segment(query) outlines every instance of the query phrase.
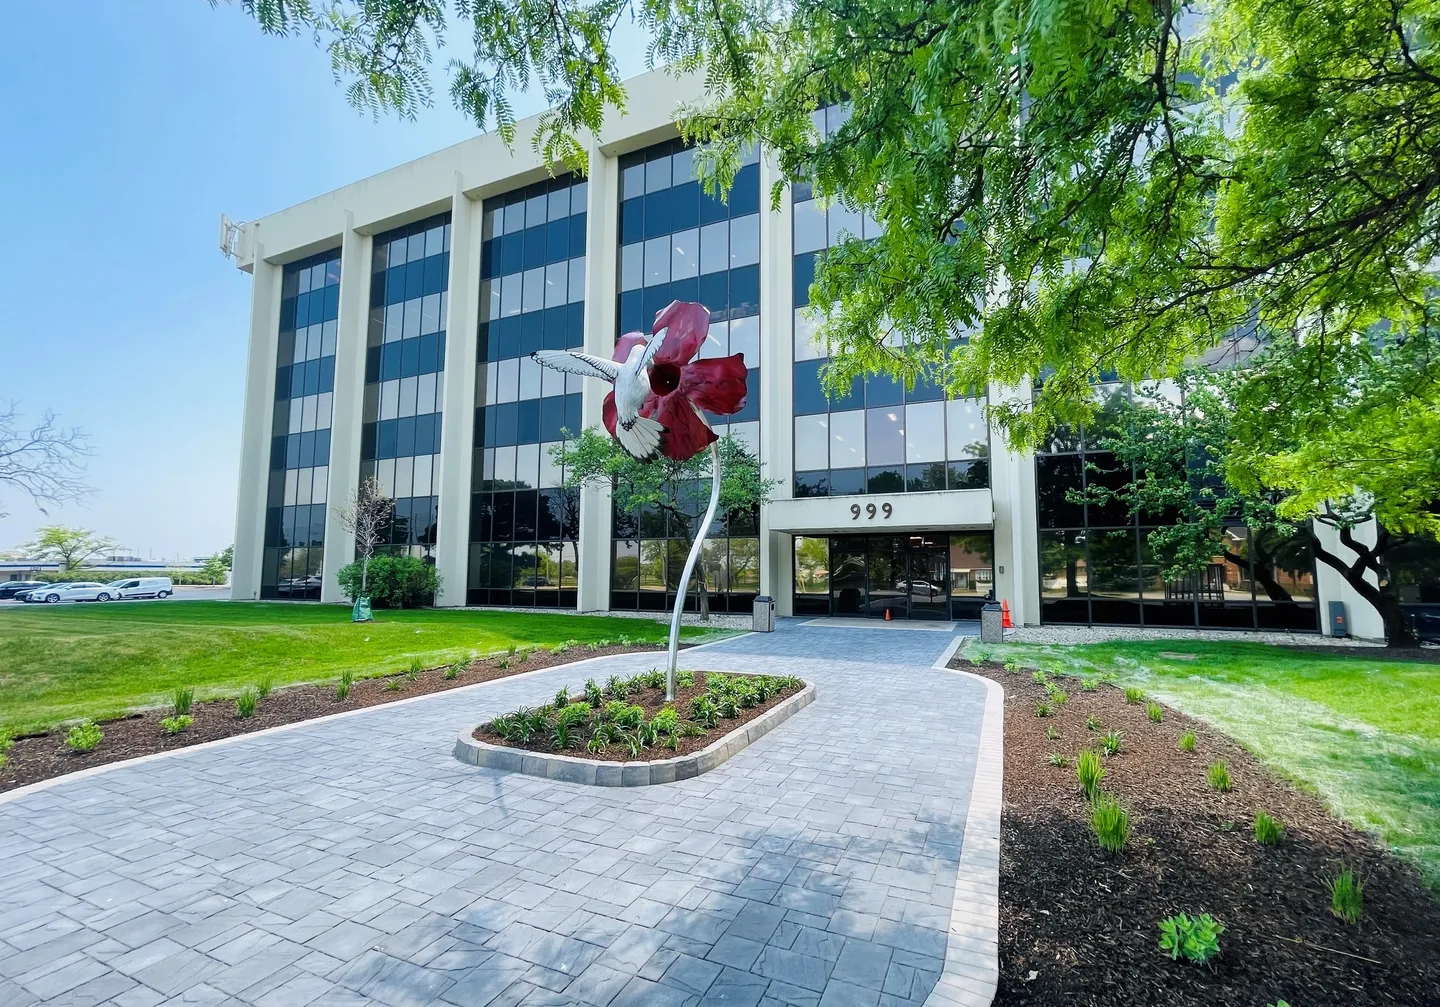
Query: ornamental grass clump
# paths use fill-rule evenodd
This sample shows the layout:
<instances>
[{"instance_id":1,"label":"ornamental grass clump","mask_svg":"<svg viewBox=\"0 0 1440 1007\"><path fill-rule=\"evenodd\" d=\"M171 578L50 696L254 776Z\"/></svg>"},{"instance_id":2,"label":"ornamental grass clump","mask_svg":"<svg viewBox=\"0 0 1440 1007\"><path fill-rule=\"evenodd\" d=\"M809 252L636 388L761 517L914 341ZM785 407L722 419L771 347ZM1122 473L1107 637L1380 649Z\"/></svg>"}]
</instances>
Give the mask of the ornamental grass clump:
<instances>
[{"instance_id":1,"label":"ornamental grass clump","mask_svg":"<svg viewBox=\"0 0 1440 1007\"><path fill-rule=\"evenodd\" d=\"M1177 743L1177 747L1180 752L1191 753L1195 751L1197 741L1196 734L1192 731L1186 731L1181 734Z\"/></svg>"},{"instance_id":2,"label":"ornamental grass clump","mask_svg":"<svg viewBox=\"0 0 1440 1007\"><path fill-rule=\"evenodd\" d=\"M189 686L176 687L172 694L172 707L173 715L177 717L189 714L194 700L194 688Z\"/></svg>"},{"instance_id":3,"label":"ornamental grass clump","mask_svg":"<svg viewBox=\"0 0 1440 1007\"><path fill-rule=\"evenodd\" d=\"M349 695L354 682L354 673L349 669L344 669L341 674L335 690L335 702L343 702Z\"/></svg>"},{"instance_id":4,"label":"ornamental grass clump","mask_svg":"<svg viewBox=\"0 0 1440 1007\"><path fill-rule=\"evenodd\" d=\"M1145 699L1144 691L1136 687L1125 687L1124 692L1125 702L1129 705L1138 705Z\"/></svg>"},{"instance_id":5,"label":"ornamental grass clump","mask_svg":"<svg viewBox=\"0 0 1440 1007\"><path fill-rule=\"evenodd\" d=\"M1159 948L1174 960L1182 958L1195 963L1204 963L1220 952L1219 935L1225 931L1225 926L1206 913L1192 918L1183 912L1159 922L1158 926L1160 931Z\"/></svg>"},{"instance_id":6,"label":"ornamental grass clump","mask_svg":"<svg viewBox=\"0 0 1440 1007\"><path fill-rule=\"evenodd\" d=\"M268 675L260 678L255 684L255 688L259 699L263 700L267 698L273 690L273 678Z\"/></svg>"},{"instance_id":7,"label":"ornamental grass clump","mask_svg":"<svg viewBox=\"0 0 1440 1007\"><path fill-rule=\"evenodd\" d=\"M238 718L247 719L254 715L258 706L260 698L258 689L254 686L247 686L241 690L236 700L236 711Z\"/></svg>"},{"instance_id":8,"label":"ornamental grass clump","mask_svg":"<svg viewBox=\"0 0 1440 1007\"><path fill-rule=\"evenodd\" d=\"M1231 791L1233 787L1233 782L1227 764L1222 760L1216 760L1207 767L1207 779L1209 784L1215 791L1223 793Z\"/></svg>"},{"instance_id":9,"label":"ornamental grass clump","mask_svg":"<svg viewBox=\"0 0 1440 1007\"><path fill-rule=\"evenodd\" d=\"M1281 822L1264 811L1258 811L1255 816L1253 825L1254 833L1257 841L1263 845L1271 846L1278 845L1283 838L1284 830Z\"/></svg>"},{"instance_id":10,"label":"ornamental grass clump","mask_svg":"<svg viewBox=\"0 0 1440 1007\"><path fill-rule=\"evenodd\" d=\"M1093 799L1108 771L1103 766L1099 754L1090 749L1085 749L1078 754L1076 760L1076 775L1086 797Z\"/></svg>"},{"instance_id":11,"label":"ornamental grass clump","mask_svg":"<svg viewBox=\"0 0 1440 1007\"><path fill-rule=\"evenodd\" d=\"M1120 752L1123 744L1123 733L1113 729L1106 732L1099 742L1106 755L1115 755Z\"/></svg>"},{"instance_id":12,"label":"ornamental grass clump","mask_svg":"<svg viewBox=\"0 0 1440 1007\"><path fill-rule=\"evenodd\" d=\"M1328 882L1331 899L1331 912L1348 924L1355 925L1363 916L1363 883L1353 870L1347 868Z\"/></svg>"},{"instance_id":13,"label":"ornamental grass clump","mask_svg":"<svg viewBox=\"0 0 1440 1007\"><path fill-rule=\"evenodd\" d=\"M1091 809L1091 829L1101 847L1108 852L1117 853L1124 849L1130 832L1130 812L1121 802L1099 790L1093 798Z\"/></svg>"},{"instance_id":14,"label":"ornamental grass clump","mask_svg":"<svg viewBox=\"0 0 1440 1007\"><path fill-rule=\"evenodd\" d=\"M1159 704L1152 701L1147 703L1146 708L1146 714L1148 719L1154 723L1161 723L1164 718L1164 708Z\"/></svg>"}]
</instances>

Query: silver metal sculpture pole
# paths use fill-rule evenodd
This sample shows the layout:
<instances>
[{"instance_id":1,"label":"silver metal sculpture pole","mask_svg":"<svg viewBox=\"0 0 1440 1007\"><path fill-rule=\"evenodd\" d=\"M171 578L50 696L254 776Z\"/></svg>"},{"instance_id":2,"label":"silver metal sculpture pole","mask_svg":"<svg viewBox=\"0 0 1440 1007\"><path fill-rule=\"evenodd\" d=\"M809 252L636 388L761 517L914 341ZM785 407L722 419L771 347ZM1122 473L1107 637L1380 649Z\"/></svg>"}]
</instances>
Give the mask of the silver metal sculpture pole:
<instances>
[{"instance_id":1,"label":"silver metal sculpture pole","mask_svg":"<svg viewBox=\"0 0 1440 1007\"><path fill-rule=\"evenodd\" d=\"M712 489L709 505L684 567L679 586L672 619L669 639L668 662L666 674L666 701L674 701L676 694L676 671L680 625L684 602L688 589L689 581L718 506L721 486L721 467L717 441L710 444L712 460Z\"/></svg>"}]
</instances>

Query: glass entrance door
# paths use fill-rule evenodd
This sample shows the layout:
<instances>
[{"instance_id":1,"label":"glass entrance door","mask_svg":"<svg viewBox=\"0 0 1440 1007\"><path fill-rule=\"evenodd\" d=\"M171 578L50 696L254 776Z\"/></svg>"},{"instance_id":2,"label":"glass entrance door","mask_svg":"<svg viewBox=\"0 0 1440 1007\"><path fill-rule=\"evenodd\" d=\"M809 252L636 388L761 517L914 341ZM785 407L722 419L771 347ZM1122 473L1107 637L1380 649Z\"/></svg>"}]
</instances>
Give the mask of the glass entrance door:
<instances>
[{"instance_id":1,"label":"glass entrance door","mask_svg":"<svg viewBox=\"0 0 1440 1007\"><path fill-rule=\"evenodd\" d=\"M909 618L916 619L945 620L949 618L949 595L948 544L912 541L908 549L908 580L906 586L909 603Z\"/></svg>"}]
</instances>

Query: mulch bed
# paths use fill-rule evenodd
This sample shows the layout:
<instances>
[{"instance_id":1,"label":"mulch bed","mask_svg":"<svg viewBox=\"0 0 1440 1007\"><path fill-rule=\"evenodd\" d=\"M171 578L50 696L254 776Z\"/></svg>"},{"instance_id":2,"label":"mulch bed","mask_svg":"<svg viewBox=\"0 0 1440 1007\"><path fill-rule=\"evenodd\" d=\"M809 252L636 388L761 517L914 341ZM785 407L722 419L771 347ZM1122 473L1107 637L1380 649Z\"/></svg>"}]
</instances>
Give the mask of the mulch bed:
<instances>
[{"instance_id":1,"label":"mulch bed","mask_svg":"<svg viewBox=\"0 0 1440 1007\"><path fill-rule=\"evenodd\" d=\"M1440 1004L1440 902L1409 863L1330 815L1319 801L1275 775L1223 734L1167 708L1163 723L1153 723L1113 685L1082 693L1077 677L1060 680L1070 699L1053 718L1034 715L1046 692L1030 675L957 661L953 666L1000 681L1006 694L1000 905L1000 986L996 1005L1266 1005L1283 999L1295 1007ZM1089 830L1088 806L1075 779L1074 756L1112 728L1124 733L1121 752L1105 758L1105 788L1132 808L1131 842L1119 855L1102 852ZM1219 956L1204 965L1172 960L1158 949L1158 920L1181 912L1208 912L1225 925ZM1326 880L1348 866L1364 880L1364 917L1352 927L1331 914ZM1252 836L1255 811L1265 810L1285 823L1286 839L1277 847L1262 846ZM1219 794L1208 786L1205 768L1217 758L1227 762L1235 785L1231 793ZM1198 735L1194 753L1180 753L1176 741L1186 729ZM1070 757L1064 768L1046 763L1052 751ZM1097 733L1086 728L1091 715L1104 724ZM1045 736L1051 726L1062 732L1058 741Z\"/></svg>"},{"instance_id":2,"label":"mulch bed","mask_svg":"<svg viewBox=\"0 0 1440 1007\"><path fill-rule=\"evenodd\" d=\"M600 648L572 647L559 654L541 649L530 651L522 662L519 655L475 660L453 680L443 678L445 665L423 670L413 682L403 672L383 678L356 679L345 701L336 701L334 682L278 688L262 701L252 718L237 717L234 699L194 703L189 713L195 720L182 735L166 735L159 722L172 714L170 709L152 710L116 720L100 722L105 736L95 752L74 753L65 745L65 729L16 739L0 772L0 792L96 766L342 712L440 692L595 657L644 652L663 652L663 646L613 646ZM387 689L387 681L399 681L399 690Z\"/></svg>"},{"instance_id":3,"label":"mulch bed","mask_svg":"<svg viewBox=\"0 0 1440 1007\"><path fill-rule=\"evenodd\" d=\"M612 743L597 753L591 754L584 745L590 734L589 729L577 729L573 746L562 750L553 746L548 735L534 737L526 744L506 740L486 724L476 729L471 737L489 744L548 754L560 754L581 759L606 762L647 762L679 757L701 750L798 693L799 688L772 695L764 702L750 708L739 708L735 718L721 718L714 729L705 729L702 735L688 738L680 737L674 750L662 745L642 750L634 756L625 744ZM683 723L687 720L691 699L707 692L705 672L695 672L695 685L676 688L676 700L667 704L663 689L645 688L625 699L628 704L642 706L647 721L668 704L674 706ZM554 702L552 696L536 696L535 707ZM572 702L584 702L584 696L576 694L571 697ZM726 673L727 677L742 678L748 676Z\"/></svg>"}]
</instances>

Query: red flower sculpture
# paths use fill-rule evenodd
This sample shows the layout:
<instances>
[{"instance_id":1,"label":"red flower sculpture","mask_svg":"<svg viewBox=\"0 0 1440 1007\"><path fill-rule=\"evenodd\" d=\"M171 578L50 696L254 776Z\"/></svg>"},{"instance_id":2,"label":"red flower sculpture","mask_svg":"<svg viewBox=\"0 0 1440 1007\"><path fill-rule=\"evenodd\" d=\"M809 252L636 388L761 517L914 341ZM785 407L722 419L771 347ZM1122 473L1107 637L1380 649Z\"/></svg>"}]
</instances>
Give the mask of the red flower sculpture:
<instances>
[{"instance_id":1,"label":"red flower sculpture","mask_svg":"<svg viewBox=\"0 0 1440 1007\"><path fill-rule=\"evenodd\" d=\"M652 338L665 330L664 342L651 363L649 373L650 391L638 415L653 418L667 429L662 439L661 453L674 461L685 461L719 439L700 410L719 415L735 414L745 406L747 370L742 354L693 361L708 332L709 310L699 303L675 301L657 315L651 334ZM628 333L618 339L612 359L624 362L635 345L649 342L641 332ZM615 395L613 389L603 401L603 422L613 438L616 431Z\"/></svg>"}]
</instances>

